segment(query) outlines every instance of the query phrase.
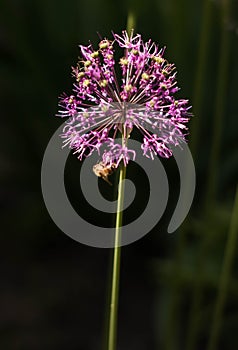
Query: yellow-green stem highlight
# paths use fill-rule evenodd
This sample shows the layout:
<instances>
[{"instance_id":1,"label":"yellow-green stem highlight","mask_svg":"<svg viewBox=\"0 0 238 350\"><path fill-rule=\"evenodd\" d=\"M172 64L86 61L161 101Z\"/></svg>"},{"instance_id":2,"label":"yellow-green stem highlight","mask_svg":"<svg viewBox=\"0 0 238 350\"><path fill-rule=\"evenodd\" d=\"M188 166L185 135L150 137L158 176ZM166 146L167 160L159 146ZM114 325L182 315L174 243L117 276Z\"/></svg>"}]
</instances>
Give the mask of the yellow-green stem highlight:
<instances>
[{"instance_id":1,"label":"yellow-green stem highlight","mask_svg":"<svg viewBox=\"0 0 238 350\"><path fill-rule=\"evenodd\" d=\"M129 11L127 22L127 30L128 34L130 34L132 29L135 29L135 16L133 11Z\"/></svg>"},{"instance_id":2,"label":"yellow-green stem highlight","mask_svg":"<svg viewBox=\"0 0 238 350\"><path fill-rule=\"evenodd\" d=\"M117 211L115 232L114 251L113 260L112 283L110 304L109 321L108 347L108 350L116 350L117 334L118 310L119 289L120 271L121 248L120 246L121 240L121 236L123 217L123 209L125 185L126 169L125 165L121 165L120 172L118 188L118 194ZM135 28L135 16L133 11L129 11L127 22L127 31L130 35L131 31ZM127 141L122 136L122 143Z\"/></svg>"},{"instance_id":3,"label":"yellow-green stem highlight","mask_svg":"<svg viewBox=\"0 0 238 350\"><path fill-rule=\"evenodd\" d=\"M122 163L120 170L119 182L118 187L118 194L117 211L115 232L114 251L113 260L112 283L110 304L109 321L108 347L108 350L116 350L117 334L118 310L119 289L120 271L121 247L120 248L121 239L121 235L123 219L123 212L124 196L125 186L126 168ZM129 11L127 22L127 31L129 35L135 27L135 16L133 11ZM122 143L126 141L122 134Z\"/></svg>"},{"instance_id":4,"label":"yellow-green stem highlight","mask_svg":"<svg viewBox=\"0 0 238 350\"><path fill-rule=\"evenodd\" d=\"M119 286L120 268L121 246L120 248L121 236L122 224L123 214L124 192L124 180L126 176L126 167L123 165L120 170L120 174L118 188L118 197L117 212L115 234L115 241L113 261L112 283L111 298L110 308L109 323L108 350L116 350L117 330L118 306Z\"/></svg>"},{"instance_id":5,"label":"yellow-green stem highlight","mask_svg":"<svg viewBox=\"0 0 238 350\"><path fill-rule=\"evenodd\" d=\"M221 139L223 122L226 100L228 80L227 79L228 75L231 34L229 32L225 24L228 23L230 17L231 7L231 0L222 0L221 23L221 42L219 60L218 74L217 89L215 105L215 109L213 119L213 133L209 165L207 186L206 197L206 210L209 211L212 206L216 196L217 178L218 169L219 161L219 156L221 145Z\"/></svg>"},{"instance_id":6,"label":"yellow-green stem highlight","mask_svg":"<svg viewBox=\"0 0 238 350\"><path fill-rule=\"evenodd\" d=\"M207 350L213 350L217 349L218 342L219 338L219 332L221 327L222 321L222 316L227 296L227 292L229 283L229 280L231 275L232 263L235 255L237 239L238 231L238 215L237 217L238 209L238 188L237 186L236 197L234 203L233 212L232 214L231 223L226 246L225 251L222 269L221 273L219 286L217 299L213 319L212 328L208 345Z\"/></svg>"},{"instance_id":7,"label":"yellow-green stem highlight","mask_svg":"<svg viewBox=\"0 0 238 350\"><path fill-rule=\"evenodd\" d=\"M225 107L225 102L227 87L227 73L229 60L230 42L230 34L225 26L225 20L228 20L230 13L230 0L223 0L221 10L221 40L219 60L218 71L217 91L216 93L215 108L213 122L213 133L211 151L210 157L205 204L205 220L209 220L209 215L214 205L215 200L218 168L220 147L221 141L222 125ZM198 267L197 272L198 277L195 282L195 286L191 309L190 311L188 332L186 350L194 350L196 347L197 340L201 324L200 320L197 316L203 300L203 286L201 278L205 268L204 264L205 258L208 253L208 249L211 243L208 235L208 237L201 238L201 244L199 250L199 256L197 264ZM211 4L208 6L208 0L206 5L209 10L209 16L211 16ZM200 105L199 97L195 104ZM198 82L198 89L201 84L201 82ZM193 149L196 142L194 142Z\"/></svg>"},{"instance_id":8,"label":"yellow-green stem highlight","mask_svg":"<svg viewBox=\"0 0 238 350\"><path fill-rule=\"evenodd\" d=\"M202 106L204 86L208 55L211 36L212 21L213 17L214 4L209 0L204 0L202 21L202 25L201 30L199 42L198 59L196 72L195 79L195 83L193 97L193 110L195 115L191 122L191 139L190 146L193 156L197 156L197 150L200 133L200 129L202 116Z\"/></svg>"}]
</instances>

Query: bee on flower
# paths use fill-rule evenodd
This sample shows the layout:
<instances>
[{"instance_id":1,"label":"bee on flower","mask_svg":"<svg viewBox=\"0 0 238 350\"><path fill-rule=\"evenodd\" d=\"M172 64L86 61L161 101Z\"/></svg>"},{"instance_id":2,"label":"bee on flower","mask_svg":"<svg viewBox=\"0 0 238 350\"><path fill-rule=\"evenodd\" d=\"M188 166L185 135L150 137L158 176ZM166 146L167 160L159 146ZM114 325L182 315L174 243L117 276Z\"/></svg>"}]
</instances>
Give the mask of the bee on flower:
<instances>
[{"instance_id":1,"label":"bee on flower","mask_svg":"<svg viewBox=\"0 0 238 350\"><path fill-rule=\"evenodd\" d=\"M108 180L108 176L112 174L116 167L116 164L114 163L110 164L106 164L103 162L99 162L93 166L93 170L96 176L100 177L104 180L109 184L112 185L112 183Z\"/></svg>"}]
</instances>

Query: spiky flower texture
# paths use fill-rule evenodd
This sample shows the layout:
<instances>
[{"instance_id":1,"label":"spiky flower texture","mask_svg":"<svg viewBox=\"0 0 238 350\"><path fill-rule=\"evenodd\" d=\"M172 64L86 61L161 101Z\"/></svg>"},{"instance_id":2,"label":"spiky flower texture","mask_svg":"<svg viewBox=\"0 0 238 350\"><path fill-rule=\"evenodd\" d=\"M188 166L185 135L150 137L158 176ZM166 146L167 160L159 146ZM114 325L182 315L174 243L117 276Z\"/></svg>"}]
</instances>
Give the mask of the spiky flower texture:
<instances>
[{"instance_id":1,"label":"spiky flower texture","mask_svg":"<svg viewBox=\"0 0 238 350\"><path fill-rule=\"evenodd\" d=\"M136 155L135 151L127 148L127 141L133 129L137 128L143 135L143 141L141 147L143 155L152 159L158 155L162 157L169 158L172 154L171 146L181 144L186 141L187 128L186 124L190 118L188 99L175 99L174 95L178 90L176 78L176 67L168 62L164 57L165 48L160 48L150 40L144 43L140 34L128 33L124 30L121 35L113 34L113 40L103 39L95 50L92 44L85 46L80 45L82 59L78 63L77 67L72 69L75 80L73 92L69 97L65 93L60 99L60 110L57 115L63 117L69 117L63 130L62 136L64 146L68 145L74 152L80 160L91 155L95 150L101 156L99 164L103 169L112 167L117 168L122 161L126 166L131 159L135 161ZM122 51L122 56L116 65L115 49ZM120 134L122 140L121 144L115 140Z\"/></svg>"}]
</instances>

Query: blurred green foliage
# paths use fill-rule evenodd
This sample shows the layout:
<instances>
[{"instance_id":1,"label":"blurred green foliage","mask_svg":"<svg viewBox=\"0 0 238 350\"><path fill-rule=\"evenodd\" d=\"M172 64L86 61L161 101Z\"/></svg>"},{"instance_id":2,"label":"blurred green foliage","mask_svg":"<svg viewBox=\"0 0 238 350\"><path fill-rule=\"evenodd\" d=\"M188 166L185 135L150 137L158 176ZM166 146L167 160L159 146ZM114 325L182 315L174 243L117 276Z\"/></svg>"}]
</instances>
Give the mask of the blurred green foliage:
<instances>
[{"instance_id":1,"label":"blurred green foliage","mask_svg":"<svg viewBox=\"0 0 238 350\"><path fill-rule=\"evenodd\" d=\"M168 170L172 191L170 197L171 206L167 210L161 223L141 241L123 249L123 257L120 310L119 343L122 350L131 349L195 350L206 349L234 350L238 344L238 276L237 241L232 252L225 249L231 228L231 217L238 175L238 119L237 96L238 68L238 3L231 0L178 1L134 0L117 2L106 0L57 0L0 0L0 33L1 53L0 64L1 86L1 175L1 256L2 288L0 292L0 303L2 310L0 318L1 348L5 350L22 349L102 349L108 261L109 252L81 246L58 231L46 212L40 190L40 167L45 148L52 134L62 121L54 117L57 110L57 98L62 92L71 90L70 67L78 61L78 43L97 42L97 31L103 36L111 36L111 31L120 32L126 25L128 11L133 9L137 18L136 31L166 47L168 60L176 63L181 96L189 98L194 107L189 140L195 160L197 175L197 189L193 206L188 217L177 234L169 236L166 229L178 192L178 176L171 161L163 163ZM77 185L80 168L76 159L69 160L67 176L71 182L72 200L81 211ZM212 346L210 336L215 323L214 315L220 288L227 288L219 331ZM221 283L220 278L226 256L230 253L229 280ZM131 178L137 173L131 169ZM237 234L237 225L233 230Z\"/></svg>"}]
</instances>

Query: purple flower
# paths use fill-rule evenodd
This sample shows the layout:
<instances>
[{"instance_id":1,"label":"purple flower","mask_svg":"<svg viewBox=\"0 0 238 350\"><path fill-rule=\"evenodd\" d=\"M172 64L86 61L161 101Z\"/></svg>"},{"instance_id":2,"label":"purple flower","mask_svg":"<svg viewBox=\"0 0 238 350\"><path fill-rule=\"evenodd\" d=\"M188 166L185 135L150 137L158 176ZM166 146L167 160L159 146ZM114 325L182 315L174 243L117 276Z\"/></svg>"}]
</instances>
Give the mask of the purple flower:
<instances>
[{"instance_id":1,"label":"purple flower","mask_svg":"<svg viewBox=\"0 0 238 350\"><path fill-rule=\"evenodd\" d=\"M144 43L140 34L134 35L132 30L130 37L127 32L123 30L122 35L113 34L114 40L102 39L96 49L92 45L86 46L80 45L82 59L78 63L77 67L72 68L74 78L73 93L68 96L64 93L60 99L60 110L57 115L63 117L69 117L64 128L62 135L64 146L69 146L80 160L91 155L95 150L101 156L100 167L103 163L107 167L117 168L121 162L126 166L130 160L136 158L136 152L127 148L127 141L134 128L138 129L143 136L142 151L143 155L152 159L158 155L162 157L169 158L172 154L171 146L180 144L185 141L187 126L190 117L188 100L182 99L175 99L174 95L179 90L177 86L175 66L167 61L164 57L165 48L160 48L150 40ZM121 50L122 55L118 62L117 75L116 70L115 49ZM115 140L119 135L123 143L117 144Z\"/></svg>"}]
</instances>

